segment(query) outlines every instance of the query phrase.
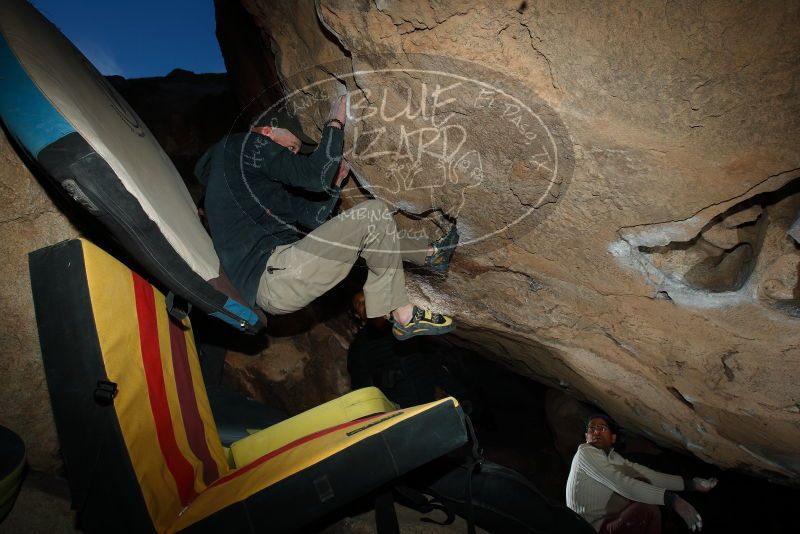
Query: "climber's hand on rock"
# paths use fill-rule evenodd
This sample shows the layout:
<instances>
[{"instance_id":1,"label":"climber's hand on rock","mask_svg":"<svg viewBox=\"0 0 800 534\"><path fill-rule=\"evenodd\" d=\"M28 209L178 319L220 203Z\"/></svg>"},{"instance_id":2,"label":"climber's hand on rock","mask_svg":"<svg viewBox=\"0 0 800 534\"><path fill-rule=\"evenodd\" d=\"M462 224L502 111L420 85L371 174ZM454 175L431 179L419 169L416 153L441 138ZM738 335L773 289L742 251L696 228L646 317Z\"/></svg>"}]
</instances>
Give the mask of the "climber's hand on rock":
<instances>
[{"instance_id":1,"label":"climber's hand on rock","mask_svg":"<svg viewBox=\"0 0 800 534\"><path fill-rule=\"evenodd\" d=\"M342 127L343 127L346 121L347 101L346 95L341 95L333 101L330 112L327 119L328 121L332 120L336 120L340 122ZM333 123L333 127L339 127L337 123Z\"/></svg>"},{"instance_id":2,"label":"climber's hand on rock","mask_svg":"<svg viewBox=\"0 0 800 534\"><path fill-rule=\"evenodd\" d=\"M344 182L349 174L350 168L349 164L345 158L343 157L340 162L336 177L334 182L335 186L340 187Z\"/></svg>"}]
</instances>

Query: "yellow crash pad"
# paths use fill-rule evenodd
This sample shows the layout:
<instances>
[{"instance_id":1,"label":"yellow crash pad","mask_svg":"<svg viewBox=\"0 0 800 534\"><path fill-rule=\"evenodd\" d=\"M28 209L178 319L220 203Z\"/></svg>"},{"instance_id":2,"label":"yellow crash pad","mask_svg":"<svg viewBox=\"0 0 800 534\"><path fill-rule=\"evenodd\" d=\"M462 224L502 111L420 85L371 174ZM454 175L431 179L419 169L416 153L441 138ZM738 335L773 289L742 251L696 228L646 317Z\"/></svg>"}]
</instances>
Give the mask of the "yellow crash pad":
<instances>
[{"instance_id":1,"label":"yellow crash pad","mask_svg":"<svg viewBox=\"0 0 800 534\"><path fill-rule=\"evenodd\" d=\"M366 387L352 392L288 419L233 443L230 448L235 466L243 466L296 440L323 429L335 426L374 414L397 410L397 406L386 398L380 390L374 387Z\"/></svg>"}]
</instances>

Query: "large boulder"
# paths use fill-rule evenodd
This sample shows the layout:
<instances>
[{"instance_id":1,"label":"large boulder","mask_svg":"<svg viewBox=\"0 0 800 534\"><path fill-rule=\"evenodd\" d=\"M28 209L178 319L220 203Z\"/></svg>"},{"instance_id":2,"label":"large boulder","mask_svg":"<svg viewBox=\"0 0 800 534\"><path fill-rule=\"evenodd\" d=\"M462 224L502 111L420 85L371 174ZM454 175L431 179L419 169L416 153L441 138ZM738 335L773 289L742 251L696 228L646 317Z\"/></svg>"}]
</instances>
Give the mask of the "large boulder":
<instances>
[{"instance_id":1,"label":"large boulder","mask_svg":"<svg viewBox=\"0 0 800 534\"><path fill-rule=\"evenodd\" d=\"M800 5L789 2L674 2L648 7L632 0L608 3L529 1L314 1L241 0L262 38L256 59L272 49L285 100L277 104L295 114L309 136L322 128L331 96L347 92L352 96L346 146L362 192L351 187L345 196L357 200L366 190L403 210L402 228L437 235L451 221L457 221L463 245L445 282L414 273L408 283L415 300L455 314L461 324L452 341L488 353L511 368L602 406L629 428L636 428L661 445L684 450L724 467L737 467L782 481L800 478L800 314L798 280L799 250L786 234L799 209L800 65ZM235 49L236 33L222 32L224 48ZM240 69L245 57L228 68ZM251 99L264 89L253 86Z\"/></svg>"},{"instance_id":2,"label":"large boulder","mask_svg":"<svg viewBox=\"0 0 800 534\"><path fill-rule=\"evenodd\" d=\"M0 330L0 424L11 429L21 436L26 445L28 462L33 469L54 472L60 466L59 447L42 363L32 299L27 256L29 252L77 236L78 231L54 204L13 148L4 133L0 133L0 256L4 259L0 264L0 313L4 319Z\"/></svg>"},{"instance_id":3,"label":"large boulder","mask_svg":"<svg viewBox=\"0 0 800 534\"><path fill-rule=\"evenodd\" d=\"M268 346L254 354L248 354L232 350L228 352L225 361L225 381L240 391L272 408L277 409L289 415L296 415L345 394L351 388L347 372L347 340L325 323L320 323L306 332L290 336L281 336L270 338Z\"/></svg>"}]
</instances>

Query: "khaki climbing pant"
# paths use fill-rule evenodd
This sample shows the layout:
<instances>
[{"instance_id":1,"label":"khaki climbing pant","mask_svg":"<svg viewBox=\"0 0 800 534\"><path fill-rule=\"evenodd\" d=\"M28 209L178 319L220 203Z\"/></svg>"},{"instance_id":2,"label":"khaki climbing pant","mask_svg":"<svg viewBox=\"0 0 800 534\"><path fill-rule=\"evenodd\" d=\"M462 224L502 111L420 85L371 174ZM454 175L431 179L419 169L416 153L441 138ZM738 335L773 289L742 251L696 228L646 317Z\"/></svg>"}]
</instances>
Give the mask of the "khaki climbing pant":
<instances>
[{"instance_id":1,"label":"khaki climbing pant","mask_svg":"<svg viewBox=\"0 0 800 534\"><path fill-rule=\"evenodd\" d=\"M368 269L367 279L363 287L367 316L378 318L410 302L406 291L402 262L406 261L423 266L431 239L424 235L409 235L397 229L391 209L381 200L369 200L341 213L308 234L303 239L291 244L278 246L268 258L267 267L260 280L256 303L270 314L281 315L299 310L332 288L345 278L359 257L364 258Z\"/></svg>"}]
</instances>

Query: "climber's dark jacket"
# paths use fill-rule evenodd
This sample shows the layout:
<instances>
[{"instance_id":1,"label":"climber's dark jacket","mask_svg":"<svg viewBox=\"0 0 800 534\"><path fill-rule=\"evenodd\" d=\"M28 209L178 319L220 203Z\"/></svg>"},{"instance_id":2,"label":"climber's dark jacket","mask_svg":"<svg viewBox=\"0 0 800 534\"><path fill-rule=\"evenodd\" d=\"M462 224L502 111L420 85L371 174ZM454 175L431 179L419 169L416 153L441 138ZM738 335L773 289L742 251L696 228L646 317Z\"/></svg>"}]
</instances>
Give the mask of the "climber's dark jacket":
<instances>
[{"instance_id":1,"label":"climber's dark jacket","mask_svg":"<svg viewBox=\"0 0 800 534\"><path fill-rule=\"evenodd\" d=\"M227 135L205 153L198 162L194 172L199 181L207 186L204 207L214 245L224 270L249 305L254 306L260 278L266 267L267 259L276 246L297 241L304 235L298 228L313 230L327 220L339 197L340 189L331 185L342 155L343 133L339 128L326 127L316 151L309 156L295 155L286 148L259 134L240 133Z\"/></svg>"}]
</instances>

